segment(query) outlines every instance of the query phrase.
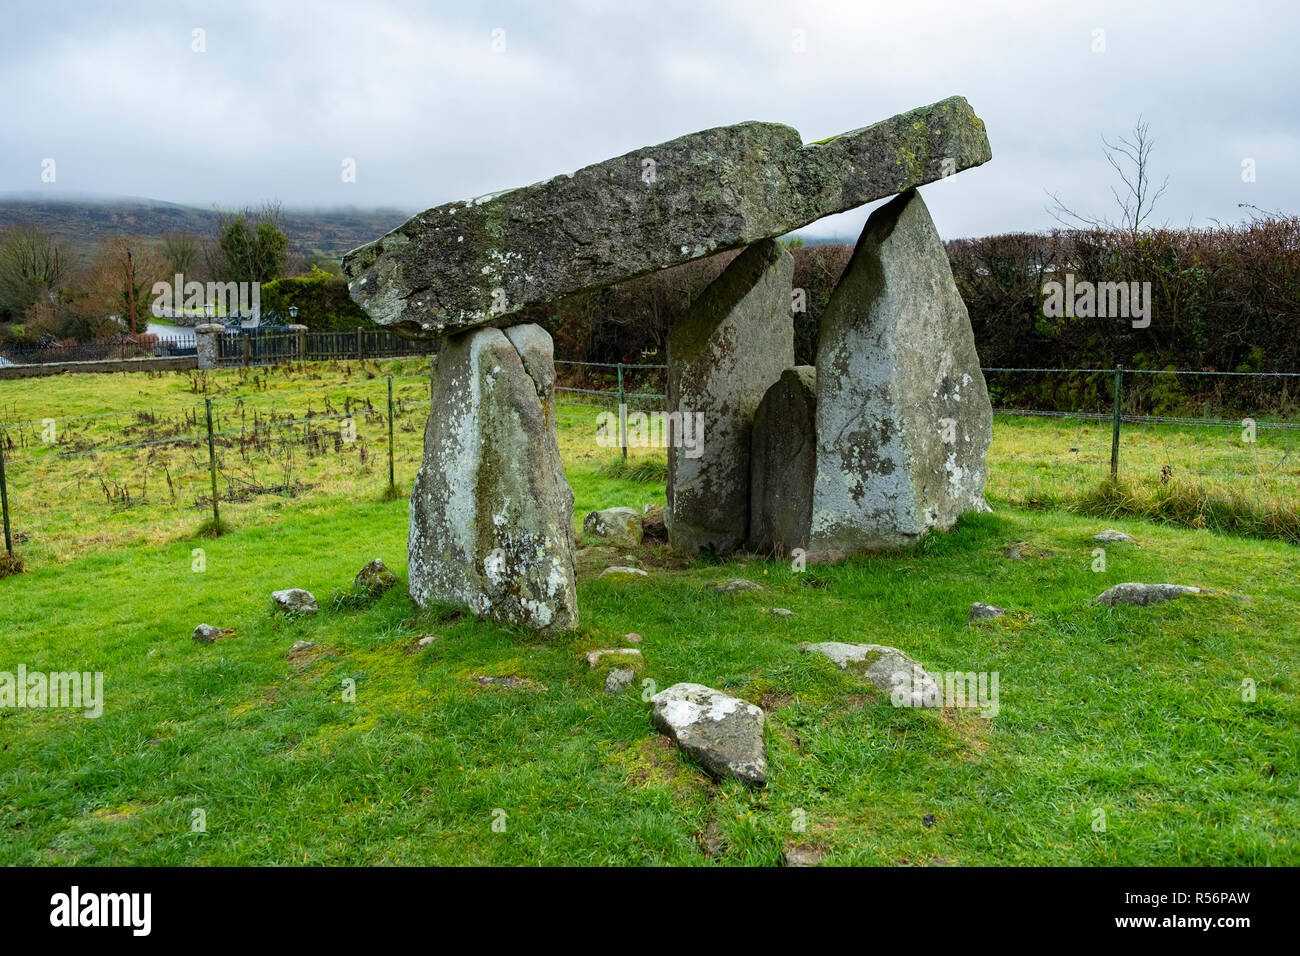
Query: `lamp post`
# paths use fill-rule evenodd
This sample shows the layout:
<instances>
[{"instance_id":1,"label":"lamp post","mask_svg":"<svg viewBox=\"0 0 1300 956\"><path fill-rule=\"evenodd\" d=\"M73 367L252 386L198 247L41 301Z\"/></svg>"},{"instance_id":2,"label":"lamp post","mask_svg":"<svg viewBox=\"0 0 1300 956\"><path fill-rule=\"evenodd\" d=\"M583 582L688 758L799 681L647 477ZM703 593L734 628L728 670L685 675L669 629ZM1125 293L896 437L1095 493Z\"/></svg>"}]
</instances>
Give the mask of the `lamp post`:
<instances>
[{"instance_id":1,"label":"lamp post","mask_svg":"<svg viewBox=\"0 0 1300 956\"><path fill-rule=\"evenodd\" d=\"M296 320L300 309L295 305L291 305L289 308L289 313L292 320Z\"/></svg>"}]
</instances>

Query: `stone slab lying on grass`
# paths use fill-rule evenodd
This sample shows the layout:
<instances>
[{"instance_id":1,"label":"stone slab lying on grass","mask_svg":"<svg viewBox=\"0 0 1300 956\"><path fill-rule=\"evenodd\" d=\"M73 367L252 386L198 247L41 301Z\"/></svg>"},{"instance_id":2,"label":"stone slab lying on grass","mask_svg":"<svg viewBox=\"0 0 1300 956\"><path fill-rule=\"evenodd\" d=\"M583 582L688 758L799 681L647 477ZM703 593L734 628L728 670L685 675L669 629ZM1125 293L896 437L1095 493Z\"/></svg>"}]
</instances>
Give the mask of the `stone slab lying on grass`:
<instances>
[{"instance_id":1,"label":"stone slab lying on grass","mask_svg":"<svg viewBox=\"0 0 1300 956\"><path fill-rule=\"evenodd\" d=\"M987 162L992 157L985 128L964 98L957 96L806 146L796 130L776 123L750 122L700 131L628 153L540 183L427 209L386 235L345 255L343 265L351 296L375 321L417 336L433 337L474 327L525 308L785 234L811 222Z\"/></svg>"},{"instance_id":2,"label":"stone slab lying on grass","mask_svg":"<svg viewBox=\"0 0 1300 956\"><path fill-rule=\"evenodd\" d=\"M1197 587L1163 583L1147 584L1149 583L1127 582L1112 586L1097 597L1096 602L1104 605L1113 606L1118 604L1138 606L1148 606L1175 599L1185 594L1201 593L1202 589Z\"/></svg>"},{"instance_id":3,"label":"stone slab lying on grass","mask_svg":"<svg viewBox=\"0 0 1300 956\"><path fill-rule=\"evenodd\" d=\"M625 548L635 548L641 544L643 533L642 516L632 508L624 507L613 507L588 513L583 519L583 529L584 535L611 546Z\"/></svg>"},{"instance_id":4,"label":"stone slab lying on grass","mask_svg":"<svg viewBox=\"0 0 1300 956\"><path fill-rule=\"evenodd\" d=\"M387 568L382 559L376 558L369 562L359 571L354 580L354 588L372 594L379 594L385 592L397 583L397 577Z\"/></svg>"},{"instance_id":5,"label":"stone slab lying on grass","mask_svg":"<svg viewBox=\"0 0 1300 956\"><path fill-rule=\"evenodd\" d=\"M274 591L271 596L275 603L283 610L294 613L313 613L319 610L317 602L311 592L297 588Z\"/></svg>"},{"instance_id":6,"label":"stone slab lying on grass","mask_svg":"<svg viewBox=\"0 0 1300 956\"><path fill-rule=\"evenodd\" d=\"M983 619L994 619L1006 615L1006 609L993 605L979 602L975 602L970 607L968 617L968 622L972 622Z\"/></svg>"},{"instance_id":7,"label":"stone slab lying on grass","mask_svg":"<svg viewBox=\"0 0 1300 956\"><path fill-rule=\"evenodd\" d=\"M761 585L747 579L736 578L724 581L709 583L706 587L711 590L726 594L735 594L767 590Z\"/></svg>"},{"instance_id":8,"label":"stone slab lying on grass","mask_svg":"<svg viewBox=\"0 0 1300 956\"><path fill-rule=\"evenodd\" d=\"M789 609L777 607L768 608L768 613L774 616L781 617L789 617L793 616L793 612Z\"/></svg>"},{"instance_id":9,"label":"stone slab lying on grass","mask_svg":"<svg viewBox=\"0 0 1300 956\"><path fill-rule=\"evenodd\" d=\"M1134 539L1129 535L1121 531L1113 529L1107 529L1093 536L1093 540L1102 543L1132 542Z\"/></svg>"},{"instance_id":10,"label":"stone slab lying on grass","mask_svg":"<svg viewBox=\"0 0 1300 956\"><path fill-rule=\"evenodd\" d=\"M621 579L628 579L645 578L649 575L643 570L631 567L623 566L613 566L607 568L602 571L599 577L611 577Z\"/></svg>"},{"instance_id":11,"label":"stone slab lying on grass","mask_svg":"<svg viewBox=\"0 0 1300 956\"><path fill-rule=\"evenodd\" d=\"M609 649L600 649L591 651L586 654L586 659L590 667L594 668L598 666L602 658L607 656L622 655L628 655L640 658L642 654L641 650L637 648L613 648Z\"/></svg>"},{"instance_id":12,"label":"stone slab lying on grass","mask_svg":"<svg viewBox=\"0 0 1300 956\"><path fill-rule=\"evenodd\" d=\"M941 689L938 683L922 666L899 649L885 645L826 642L801 644L799 649L804 652L822 654L843 670L849 670L864 677L880 689L889 693L892 702L897 706L919 707L928 706L942 699Z\"/></svg>"},{"instance_id":13,"label":"stone slab lying on grass","mask_svg":"<svg viewBox=\"0 0 1300 956\"><path fill-rule=\"evenodd\" d=\"M652 721L655 727L674 741L680 749L713 776L718 778L733 777L744 782L761 786L766 783L766 764L763 710L757 706L701 684L685 682L676 684L652 696Z\"/></svg>"}]
</instances>

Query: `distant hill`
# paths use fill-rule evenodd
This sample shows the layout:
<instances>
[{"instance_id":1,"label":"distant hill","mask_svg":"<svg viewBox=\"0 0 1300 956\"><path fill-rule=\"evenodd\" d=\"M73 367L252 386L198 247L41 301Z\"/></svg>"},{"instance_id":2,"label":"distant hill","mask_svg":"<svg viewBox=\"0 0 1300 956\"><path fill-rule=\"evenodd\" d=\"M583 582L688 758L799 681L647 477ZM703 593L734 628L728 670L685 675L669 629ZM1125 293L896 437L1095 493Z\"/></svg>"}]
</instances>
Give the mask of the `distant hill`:
<instances>
[{"instance_id":1,"label":"distant hill","mask_svg":"<svg viewBox=\"0 0 1300 956\"><path fill-rule=\"evenodd\" d=\"M0 195L0 230L14 224L31 224L42 228L80 258L87 259L102 238L126 235L160 239L167 233L182 229L204 237L214 235L219 211L139 198L48 199L29 193ZM398 209L366 209L348 208L313 210L282 209L283 224L294 250L308 256L319 254L336 260L352 248L379 237L404 222L412 214Z\"/></svg>"}]
</instances>

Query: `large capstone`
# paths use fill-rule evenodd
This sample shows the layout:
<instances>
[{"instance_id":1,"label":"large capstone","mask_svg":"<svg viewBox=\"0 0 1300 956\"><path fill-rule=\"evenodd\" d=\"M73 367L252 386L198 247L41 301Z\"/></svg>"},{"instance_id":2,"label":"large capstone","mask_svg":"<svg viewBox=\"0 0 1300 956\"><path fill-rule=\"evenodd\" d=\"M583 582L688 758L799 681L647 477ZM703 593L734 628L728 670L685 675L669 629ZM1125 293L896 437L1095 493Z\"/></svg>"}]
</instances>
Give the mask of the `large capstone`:
<instances>
[{"instance_id":1,"label":"large capstone","mask_svg":"<svg viewBox=\"0 0 1300 956\"><path fill-rule=\"evenodd\" d=\"M548 332L528 324L507 329L481 328L449 338L435 360L432 412L426 426L424 455L412 495L409 546L410 594L421 607L437 602L465 606L485 618L551 632L572 628L577 624L573 495L562 468L556 434L552 342Z\"/></svg>"},{"instance_id":2,"label":"large capstone","mask_svg":"<svg viewBox=\"0 0 1300 956\"><path fill-rule=\"evenodd\" d=\"M985 510L986 453L991 440L992 411L975 346L967 310L956 287L945 251L920 194L909 190L872 213L823 315L817 354L817 468L812 505L810 549L849 552L908 546L930 529L948 530L962 513Z\"/></svg>"},{"instance_id":3,"label":"large capstone","mask_svg":"<svg viewBox=\"0 0 1300 956\"><path fill-rule=\"evenodd\" d=\"M771 384L794 362L791 302L793 259L781 244L768 238L746 249L710 284L672 328L667 341L669 433L666 524L671 547L689 555L706 549L724 555L746 544L749 526L751 431L755 412Z\"/></svg>"},{"instance_id":4,"label":"large capstone","mask_svg":"<svg viewBox=\"0 0 1300 956\"><path fill-rule=\"evenodd\" d=\"M755 413L751 445L751 503L749 548L762 553L787 556L796 548L807 549L816 461L815 415L816 411L816 370L811 365L785 369L778 381L769 388Z\"/></svg>"},{"instance_id":5,"label":"large capstone","mask_svg":"<svg viewBox=\"0 0 1300 956\"><path fill-rule=\"evenodd\" d=\"M947 176L992 158L985 128L964 98L957 96L818 143L804 145L797 131L779 124L750 122L693 133L530 186L428 209L385 236L348 253L343 264L353 298L377 322L416 336L437 336L476 326L519 310L783 234L814 221Z\"/></svg>"}]
</instances>

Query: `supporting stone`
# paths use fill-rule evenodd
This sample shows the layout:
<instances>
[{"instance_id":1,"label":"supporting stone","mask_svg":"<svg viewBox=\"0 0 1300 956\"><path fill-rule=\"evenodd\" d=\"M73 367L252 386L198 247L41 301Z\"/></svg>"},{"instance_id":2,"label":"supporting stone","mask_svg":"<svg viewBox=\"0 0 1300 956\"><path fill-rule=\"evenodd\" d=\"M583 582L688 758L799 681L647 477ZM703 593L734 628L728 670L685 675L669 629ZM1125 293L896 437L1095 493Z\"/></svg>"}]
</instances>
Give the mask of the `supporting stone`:
<instances>
[{"instance_id":1,"label":"supporting stone","mask_svg":"<svg viewBox=\"0 0 1300 956\"><path fill-rule=\"evenodd\" d=\"M549 633L572 628L577 624L573 494L562 469L556 433L552 344L549 334L533 324L501 329L476 329L447 339L437 358L434 373L432 412L426 428L424 454L411 499L409 574L411 595L420 606L444 602L468 607L480 616Z\"/></svg>"},{"instance_id":2,"label":"supporting stone","mask_svg":"<svg viewBox=\"0 0 1300 956\"><path fill-rule=\"evenodd\" d=\"M196 351L199 370L214 369L218 367L219 347L219 337L225 330L224 325L213 323L204 323L195 327Z\"/></svg>"},{"instance_id":3,"label":"supporting stone","mask_svg":"<svg viewBox=\"0 0 1300 956\"><path fill-rule=\"evenodd\" d=\"M294 359L299 362L306 361L307 341L308 326L300 324L291 324L286 327L286 332L293 336L294 348Z\"/></svg>"},{"instance_id":4,"label":"supporting stone","mask_svg":"<svg viewBox=\"0 0 1300 956\"><path fill-rule=\"evenodd\" d=\"M807 549L816 461L816 369L810 365L786 368L776 383L769 388L755 414L751 445L751 502L749 548L757 552L785 557L797 548Z\"/></svg>"},{"instance_id":5,"label":"supporting stone","mask_svg":"<svg viewBox=\"0 0 1300 956\"><path fill-rule=\"evenodd\" d=\"M666 522L671 547L689 555L706 549L724 555L746 544L749 529L751 432L754 414L766 391L794 361L791 303L793 259L780 243L765 239L744 250L700 296L671 330L667 340L669 432Z\"/></svg>"},{"instance_id":6,"label":"supporting stone","mask_svg":"<svg viewBox=\"0 0 1300 956\"><path fill-rule=\"evenodd\" d=\"M986 454L991 438L992 412L965 306L955 285L944 248L920 194L911 189L872 213L853 255L823 315L817 357L817 467L813 498L810 549L853 552L911 545L929 529L947 530L966 511L985 511Z\"/></svg>"}]
</instances>

